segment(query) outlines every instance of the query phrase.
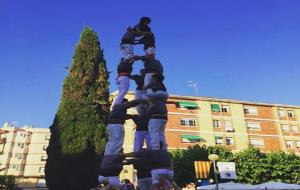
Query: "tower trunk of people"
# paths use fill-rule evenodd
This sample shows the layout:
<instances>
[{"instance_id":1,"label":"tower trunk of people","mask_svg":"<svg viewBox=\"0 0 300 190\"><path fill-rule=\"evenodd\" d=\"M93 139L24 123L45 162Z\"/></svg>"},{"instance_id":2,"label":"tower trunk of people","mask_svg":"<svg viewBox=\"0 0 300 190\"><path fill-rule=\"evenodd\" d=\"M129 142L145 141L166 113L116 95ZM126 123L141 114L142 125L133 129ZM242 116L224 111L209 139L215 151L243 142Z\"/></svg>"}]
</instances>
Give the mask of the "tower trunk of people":
<instances>
[{"instance_id":1,"label":"tower trunk of people","mask_svg":"<svg viewBox=\"0 0 300 190\"><path fill-rule=\"evenodd\" d=\"M108 137L108 141L105 148L105 153L100 168L99 183L103 185L121 187L119 177L124 165L132 164L137 171L137 176L139 189L144 190L152 188L153 189L171 189L173 178L173 171L171 167L171 157L167 150L167 143L165 135L165 129L168 118L168 113L166 105L169 94L164 84L163 67L161 63L156 57L156 52L155 37L149 26L151 19L148 17L142 17L136 26L127 28L125 34L122 36L120 45L121 57L117 70L118 74L116 81L118 90L118 94L113 102L107 125ZM133 153L123 154L123 145L125 133L123 124L129 119L133 120L136 126ZM136 83L135 100L129 101L125 98L130 86L130 79ZM144 68L140 70L139 74L132 74L134 62L143 61ZM145 54L141 56L134 54L134 47L138 44L143 45ZM133 115L127 114L127 108L136 107L137 114ZM145 140L146 148L142 148Z\"/></svg>"}]
</instances>

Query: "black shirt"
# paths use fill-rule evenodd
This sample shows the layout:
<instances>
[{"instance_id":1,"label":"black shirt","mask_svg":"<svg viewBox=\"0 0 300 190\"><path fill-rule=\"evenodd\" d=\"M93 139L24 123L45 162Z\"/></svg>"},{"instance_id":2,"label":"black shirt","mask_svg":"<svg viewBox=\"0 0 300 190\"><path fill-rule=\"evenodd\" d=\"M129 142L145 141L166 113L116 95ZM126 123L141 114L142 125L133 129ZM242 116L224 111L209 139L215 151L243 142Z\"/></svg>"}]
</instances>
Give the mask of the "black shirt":
<instances>
[{"instance_id":1,"label":"black shirt","mask_svg":"<svg viewBox=\"0 0 300 190\"><path fill-rule=\"evenodd\" d=\"M161 73L162 75L163 71L163 67L160 61L155 59L152 59L144 61L145 74L146 73Z\"/></svg>"},{"instance_id":2,"label":"black shirt","mask_svg":"<svg viewBox=\"0 0 300 190\"><path fill-rule=\"evenodd\" d=\"M140 75L131 75L130 78L135 81L136 85L137 85L136 90L143 90L144 80L144 76Z\"/></svg>"},{"instance_id":3,"label":"black shirt","mask_svg":"<svg viewBox=\"0 0 300 190\"><path fill-rule=\"evenodd\" d=\"M122 36L121 43L122 44L134 44L135 40L136 37L139 36L139 35L136 29L127 29L126 33Z\"/></svg>"},{"instance_id":4,"label":"black shirt","mask_svg":"<svg viewBox=\"0 0 300 190\"><path fill-rule=\"evenodd\" d=\"M170 168L172 167L171 158L172 160L172 155L168 152L165 150L146 150L148 151L136 152L134 153L137 158L146 159L148 160L147 164L149 164L150 168L153 169L166 168Z\"/></svg>"},{"instance_id":5,"label":"black shirt","mask_svg":"<svg viewBox=\"0 0 300 190\"><path fill-rule=\"evenodd\" d=\"M129 73L129 74L132 72L133 68L133 63L129 63L127 62L121 61L118 66L117 71L118 73L122 73L126 72L124 73Z\"/></svg>"},{"instance_id":6,"label":"black shirt","mask_svg":"<svg viewBox=\"0 0 300 190\"><path fill-rule=\"evenodd\" d=\"M132 115L132 120L133 120L136 126L136 131L148 131L148 126L149 118L147 116L143 115L134 115L133 117Z\"/></svg>"},{"instance_id":7,"label":"black shirt","mask_svg":"<svg viewBox=\"0 0 300 190\"><path fill-rule=\"evenodd\" d=\"M136 31L145 32L151 32L151 30L149 26L147 25L141 24L143 23L139 23L135 26L134 27L133 29Z\"/></svg>"},{"instance_id":8,"label":"black shirt","mask_svg":"<svg viewBox=\"0 0 300 190\"><path fill-rule=\"evenodd\" d=\"M155 38L153 33L149 33L151 34L146 34L140 41L140 43L144 45L144 50L145 50L150 47L156 47L155 44Z\"/></svg>"},{"instance_id":9,"label":"black shirt","mask_svg":"<svg viewBox=\"0 0 300 190\"><path fill-rule=\"evenodd\" d=\"M127 109L133 107L134 107L141 103L140 100L133 100L131 101L126 103L114 105L114 106L109 115L108 122L108 124L124 124L125 120L130 119L129 115L127 115Z\"/></svg>"}]
</instances>

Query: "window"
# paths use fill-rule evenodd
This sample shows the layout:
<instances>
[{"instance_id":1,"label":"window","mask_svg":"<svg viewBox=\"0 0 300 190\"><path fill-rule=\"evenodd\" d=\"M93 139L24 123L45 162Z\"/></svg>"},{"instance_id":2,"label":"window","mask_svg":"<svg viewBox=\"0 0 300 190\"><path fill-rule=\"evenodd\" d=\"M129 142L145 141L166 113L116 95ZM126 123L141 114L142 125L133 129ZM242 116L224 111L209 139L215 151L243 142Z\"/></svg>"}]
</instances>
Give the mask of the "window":
<instances>
[{"instance_id":1,"label":"window","mask_svg":"<svg viewBox=\"0 0 300 190\"><path fill-rule=\"evenodd\" d=\"M195 125L196 127L196 119L190 118L184 118L180 120L181 125L194 127Z\"/></svg>"},{"instance_id":2,"label":"window","mask_svg":"<svg viewBox=\"0 0 300 190\"><path fill-rule=\"evenodd\" d=\"M262 139L250 139L250 144L254 146L264 146L264 140Z\"/></svg>"},{"instance_id":3,"label":"window","mask_svg":"<svg viewBox=\"0 0 300 190\"><path fill-rule=\"evenodd\" d=\"M229 120L224 120L224 127L232 127L231 121Z\"/></svg>"},{"instance_id":4,"label":"window","mask_svg":"<svg viewBox=\"0 0 300 190\"><path fill-rule=\"evenodd\" d=\"M247 122L247 125L248 129L253 130L260 130L260 124L256 122Z\"/></svg>"},{"instance_id":5,"label":"window","mask_svg":"<svg viewBox=\"0 0 300 190\"><path fill-rule=\"evenodd\" d=\"M215 120L214 118L213 123L213 127L216 128L220 128L221 127L220 122L220 120Z\"/></svg>"},{"instance_id":6,"label":"window","mask_svg":"<svg viewBox=\"0 0 300 190\"><path fill-rule=\"evenodd\" d=\"M292 148L293 146L293 142L291 140L287 140L286 143L287 148Z\"/></svg>"},{"instance_id":7,"label":"window","mask_svg":"<svg viewBox=\"0 0 300 190\"><path fill-rule=\"evenodd\" d=\"M50 135L46 135L45 138L45 140L50 140Z\"/></svg>"},{"instance_id":8,"label":"window","mask_svg":"<svg viewBox=\"0 0 300 190\"><path fill-rule=\"evenodd\" d=\"M296 125L292 125L291 127L291 131L296 132L298 132L298 126Z\"/></svg>"},{"instance_id":9,"label":"window","mask_svg":"<svg viewBox=\"0 0 300 190\"><path fill-rule=\"evenodd\" d=\"M289 130L289 126L286 124L281 124L281 127L284 132L288 132Z\"/></svg>"},{"instance_id":10,"label":"window","mask_svg":"<svg viewBox=\"0 0 300 190\"><path fill-rule=\"evenodd\" d=\"M234 144L234 140L233 137L226 137L226 144L229 145L233 145Z\"/></svg>"},{"instance_id":11,"label":"window","mask_svg":"<svg viewBox=\"0 0 300 190\"><path fill-rule=\"evenodd\" d=\"M227 105L221 105L221 108L222 112L227 112L225 113L229 112L229 106Z\"/></svg>"},{"instance_id":12,"label":"window","mask_svg":"<svg viewBox=\"0 0 300 190\"><path fill-rule=\"evenodd\" d=\"M211 111L214 112L220 112L220 108L219 104L211 104Z\"/></svg>"},{"instance_id":13,"label":"window","mask_svg":"<svg viewBox=\"0 0 300 190\"><path fill-rule=\"evenodd\" d=\"M19 171L20 169L20 168L19 164L13 164L13 169L16 169L14 170Z\"/></svg>"},{"instance_id":14,"label":"window","mask_svg":"<svg viewBox=\"0 0 300 190\"><path fill-rule=\"evenodd\" d=\"M193 135L181 135L181 139L182 143L195 143L200 142L201 138L199 136Z\"/></svg>"},{"instance_id":15,"label":"window","mask_svg":"<svg viewBox=\"0 0 300 190\"><path fill-rule=\"evenodd\" d=\"M39 169L39 173L45 174L44 173L45 168L44 167L40 167Z\"/></svg>"},{"instance_id":16,"label":"window","mask_svg":"<svg viewBox=\"0 0 300 190\"><path fill-rule=\"evenodd\" d=\"M300 148L300 141L296 141L296 148Z\"/></svg>"},{"instance_id":17,"label":"window","mask_svg":"<svg viewBox=\"0 0 300 190\"><path fill-rule=\"evenodd\" d=\"M46 161L47 160L47 156L42 156L41 159L41 161Z\"/></svg>"},{"instance_id":18,"label":"window","mask_svg":"<svg viewBox=\"0 0 300 190\"><path fill-rule=\"evenodd\" d=\"M293 118L294 116L294 112L290 110L288 110L287 113L288 113L288 117Z\"/></svg>"},{"instance_id":19,"label":"window","mask_svg":"<svg viewBox=\"0 0 300 190\"><path fill-rule=\"evenodd\" d=\"M223 137L219 136L217 136L215 137L216 143L216 145L222 145L223 143Z\"/></svg>"},{"instance_id":20,"label":"window","mask_svg":"<svg viewBox=\"0 0 300 190\"><path fill-rule=\"evenodd\" d=\"M224 125L226 133L227 132L233 132L234 131L234 127L233 129L232 124L230 120L224 120Z\"/></svg>"},{"instance_id":21,"label":"window","mask_svg":"<svg viewBox=\"0 0 300 190\"><path fill-rule=\"evenodd\" d=\"M244 109L244 113L246 114L257 115L258 111L257 113L257 109L258 108L254 107L245 106Z\"/></svg>"},{"instance_id":22,"label":"window","mask_svg":"<svg viewBox=\"0 0 300 190\"><path fill-rule=\"evenodd\" d=\"M278 110L279 117L286 117L286 115L287 115L285 110L281 109Z\"/></svg>"}]
</instances>

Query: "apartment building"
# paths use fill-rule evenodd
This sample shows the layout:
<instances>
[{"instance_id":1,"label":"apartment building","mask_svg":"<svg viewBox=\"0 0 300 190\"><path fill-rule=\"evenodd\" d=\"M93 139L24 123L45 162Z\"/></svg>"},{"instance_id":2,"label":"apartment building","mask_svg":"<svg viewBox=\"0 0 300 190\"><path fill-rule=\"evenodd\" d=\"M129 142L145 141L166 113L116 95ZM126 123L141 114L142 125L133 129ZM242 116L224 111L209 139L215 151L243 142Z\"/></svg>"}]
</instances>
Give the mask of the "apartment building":
<instances>
[{"instance_id":1,"label":"apartment building","mask_svg":"<svg viewBox=\"0 0 300 190\"><path fill-rule=\"evenodd\" d=\"M45 186L44 173L44 169L47 157L46 150L49 142L50 136L50 130L47 128L35 128L31 126L27 126L19 128L10 123L5 123L1 129L0 148L0 175L11 175L18 176L17 184L24 187L29 186Z\"/></svg>"},{"instance_id":2,"label":"apartment building","mask_svg":"<svg viewBox=\"0 0 300 190\"><path fill-rule=\"evenodd\" d=\"M264 152L281 151L288 152L292 152L300 155L300 106L251 102L207 97L184 96L170 95L167 105L168 109L168 121L165 132L169 150L183 149L196 144L210 146L224 146L230 149L235 153L246 148L250 145L257 147ZM130 152L133 150L134 134L134 123L128 119L125 124L125 133L124 152ZM128 178L135 181L134 169L130 166L125 166L120 178ZM129 92L126 97L130 100L134 99L134 92ZM135 113L135 109L129 109L130 114ZM113 98L117 93L116 92L112 94Z\"/></svg>"},{"instance_id":3,"label":"apartment building","mask_svg":"<svg viewBox=\"0 0 300 190\"><path fill-rule=\"evenodd\" d=\"M171 95L168 100L168 121L166 129L166 136L168 144L170 150L185 148L197 144L211 146L215 145L228 147L235 152L246 148L250 145L257 147L264 152L278 151L293 152L300 155L300 106L251 102L226 99L204 97L186 96L181 96ZM126 130L124 150L130 152L132 148L134 137L134 124L130 121L126 121L125 126ZM128 99L133 99L134 95L131 91L127 96ZM135 113L134 108L129 111Z\"/></svg>"},{"instance_id":4,"label":"apartment building","mask_svg":"<svg viewBox=\"0 0 300 190\"><path fill-rule=\"evenodd\" d=\"M225 146L235 152L245 149L250 145L257 147L264 152L281 151L294 153L300 155L300 106L251 102L207 97L183 96L171 95L168 100L168 123L165 131L169 150L183 149L196 144L211 146ZM47 157L46 150L50 136L50 129L29 127L17 128L7 122L0 132L0 175L14 175L22 177L20 182L25 183L43 184L44 167ZM134 140L134 124L131 120L127 120L125 124L125 131L124 152L132 152ZM120 176L122 178L128 178L135 182L135 173L132 166L125 166ZM126 97L130 100L134 99L134 92L129 92ZM136 110L132 108L128 110L128 114L135 114ZM117 94L112 93L112 98Z\"/></svg>"}]
</instances>

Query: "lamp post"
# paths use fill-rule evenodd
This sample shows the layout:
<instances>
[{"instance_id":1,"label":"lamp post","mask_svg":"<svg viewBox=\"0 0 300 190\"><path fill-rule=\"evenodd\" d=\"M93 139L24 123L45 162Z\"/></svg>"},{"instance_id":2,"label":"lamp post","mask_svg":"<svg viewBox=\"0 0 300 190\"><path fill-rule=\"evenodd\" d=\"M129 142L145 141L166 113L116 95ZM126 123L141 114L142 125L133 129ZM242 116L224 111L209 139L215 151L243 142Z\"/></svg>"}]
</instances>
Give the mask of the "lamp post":
<instances>
[{"instance_id":1,"label":"lamp post","mask_svg":"<svg viewBox=\"0 0 300 190\"><path fill-rule=\"evenodd\" d=\"M216 162L219 158L219 156L215 154L212 154L208 156L208 159L211 161L213 161L214 174L216 185L216 190L219 190L218 182L217 175Z\"/></svg>"}]
</instances>

